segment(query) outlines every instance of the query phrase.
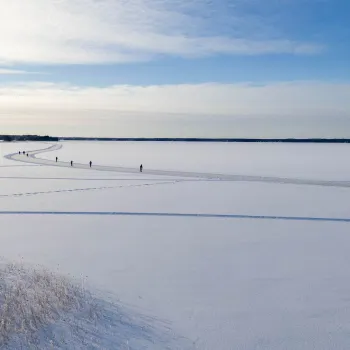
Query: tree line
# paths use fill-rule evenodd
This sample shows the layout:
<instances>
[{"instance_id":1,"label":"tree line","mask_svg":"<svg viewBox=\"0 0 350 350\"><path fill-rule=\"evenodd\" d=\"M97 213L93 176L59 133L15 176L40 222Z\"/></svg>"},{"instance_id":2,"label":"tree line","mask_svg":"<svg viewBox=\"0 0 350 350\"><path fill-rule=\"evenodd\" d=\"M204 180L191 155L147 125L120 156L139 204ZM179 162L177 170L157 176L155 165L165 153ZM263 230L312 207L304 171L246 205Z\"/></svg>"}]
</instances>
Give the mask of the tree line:
<instances>
[{"instance_id":1,"label":"tree line","mask_svg":"<svg viewBox=\"0 0 350 350\"><path fill-rule=\"evenodd\" d=\"M52 137L47 135L43 136L39 135L0 135L0 140L5 141L3 142L22 141L59 141L59 138L57 137Z\"/></svg>"}]
</instances>

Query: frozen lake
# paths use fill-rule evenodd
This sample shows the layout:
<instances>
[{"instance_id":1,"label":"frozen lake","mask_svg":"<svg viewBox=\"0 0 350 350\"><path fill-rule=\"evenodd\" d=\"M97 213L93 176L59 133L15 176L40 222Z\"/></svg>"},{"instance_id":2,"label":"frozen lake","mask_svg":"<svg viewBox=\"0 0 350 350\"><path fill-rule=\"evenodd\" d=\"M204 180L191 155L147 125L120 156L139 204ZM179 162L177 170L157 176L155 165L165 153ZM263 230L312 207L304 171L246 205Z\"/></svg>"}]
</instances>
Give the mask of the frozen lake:
<instances>
[{"instance_id":1,"label":"frozen lake","mask_svg":"<svg viewBox=\"0 0 350 350\"><path fill-rule=\"evenodd\" d=\"M8 260L42 265L56 271L78 277L85 276L89 287L145 315L166 322L168 331L175 335L179 343L155 344L153 348L166 349L262 349L271 350L348 349L350 345L348 334L350 310L350 285L347 268L350 263L350 218L349 199L350 163L348 159L350 144L252 144L97 142L64 142L50 152L2 158L0 169L0 256ZM40 143L0 143L2 155L48 148L52 144ZM265 181L264 176L315 181L313 185L302 182L298 184ZM227 179L184 176L184 172L242 176ZM91 159L93 168L69 167L70 160L86 165ZM262 177L259 181L247 181L249 176ZM141 162L146 170L142 174L137 171ZM164 174L151 170L170 171L174 175ZM59 157L59 164L50 164ZM146 348L134 345L133 350Z\"/></svg>"}]
</instances>

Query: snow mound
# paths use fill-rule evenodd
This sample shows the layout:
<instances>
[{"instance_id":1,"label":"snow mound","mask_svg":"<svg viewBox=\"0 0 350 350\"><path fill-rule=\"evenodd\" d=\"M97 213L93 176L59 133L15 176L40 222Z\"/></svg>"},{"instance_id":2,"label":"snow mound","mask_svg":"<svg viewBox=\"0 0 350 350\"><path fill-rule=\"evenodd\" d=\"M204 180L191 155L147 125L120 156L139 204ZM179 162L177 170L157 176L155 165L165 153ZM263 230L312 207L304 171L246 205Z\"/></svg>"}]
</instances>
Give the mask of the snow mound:
<instances>
[{"instance_id":1,"label":"snow mound","mask_svg":"<svg viewBox=\"0 0 350 350\"><path fill-rule=\"evenodd\" d=\"M177 337L168 325L160 320L140 314L128 308L94 296L73 280L41 268L29 268L19 264L0 264L0 349L21 349L25 348L38 349L178 349L190 348L186 339Z\"/></svg>"}]
</instances>

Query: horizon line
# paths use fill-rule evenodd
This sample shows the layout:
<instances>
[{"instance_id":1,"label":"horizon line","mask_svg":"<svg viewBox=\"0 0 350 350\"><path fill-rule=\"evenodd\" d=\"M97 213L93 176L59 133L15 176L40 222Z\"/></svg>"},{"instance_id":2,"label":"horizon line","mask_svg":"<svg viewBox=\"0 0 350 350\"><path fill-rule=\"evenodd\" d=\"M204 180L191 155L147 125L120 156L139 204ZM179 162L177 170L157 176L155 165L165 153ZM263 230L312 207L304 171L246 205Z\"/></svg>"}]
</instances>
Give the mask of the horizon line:
<instances>
[{"instance_id":1,"label":"horizon line","mask_svg":"<svg viewBox=\"0 0 350 350\"><path fill-rule=\"evenodd\" d=\"M39 135L31 134L5 134L0 136L0 141L38 141L42 140L49 141L119 141L155 142L231 142L245 142L249 143L262 142L309 143L350 143L350 138L322 138L318 137L302 138L226 138L204 137L81 137L69 136L65 137L59 136Z\"/></svg>"}]
</instances>

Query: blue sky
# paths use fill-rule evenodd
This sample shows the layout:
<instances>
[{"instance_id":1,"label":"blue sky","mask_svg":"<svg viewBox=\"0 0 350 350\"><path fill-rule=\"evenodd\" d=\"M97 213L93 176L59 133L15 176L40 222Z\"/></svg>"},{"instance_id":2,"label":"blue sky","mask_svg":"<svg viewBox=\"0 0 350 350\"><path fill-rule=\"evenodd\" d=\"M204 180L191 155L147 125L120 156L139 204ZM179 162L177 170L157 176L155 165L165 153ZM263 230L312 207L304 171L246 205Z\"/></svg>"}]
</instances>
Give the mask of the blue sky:
<instances>
[{"instance_id":1,"label":"blue sky","mask_svg":"<svg viewBox=\"0 0 350 350\"><path fill-rule=\"evenodd\" d=\"M282 137L317 136L328 137L350 137L350 26L349 22L350 2L345 0L128 0L38 0L34 2L22 0L0 3L0 43L0 119L6 132L32 132L67 135L77 135L75 124L84 124L83 136L134 136L167 136ZM106 124L96 128L95 122L104 112ZM156 128L150 128L149 123L158 123Z\"/></svg>"}]
</instances>

